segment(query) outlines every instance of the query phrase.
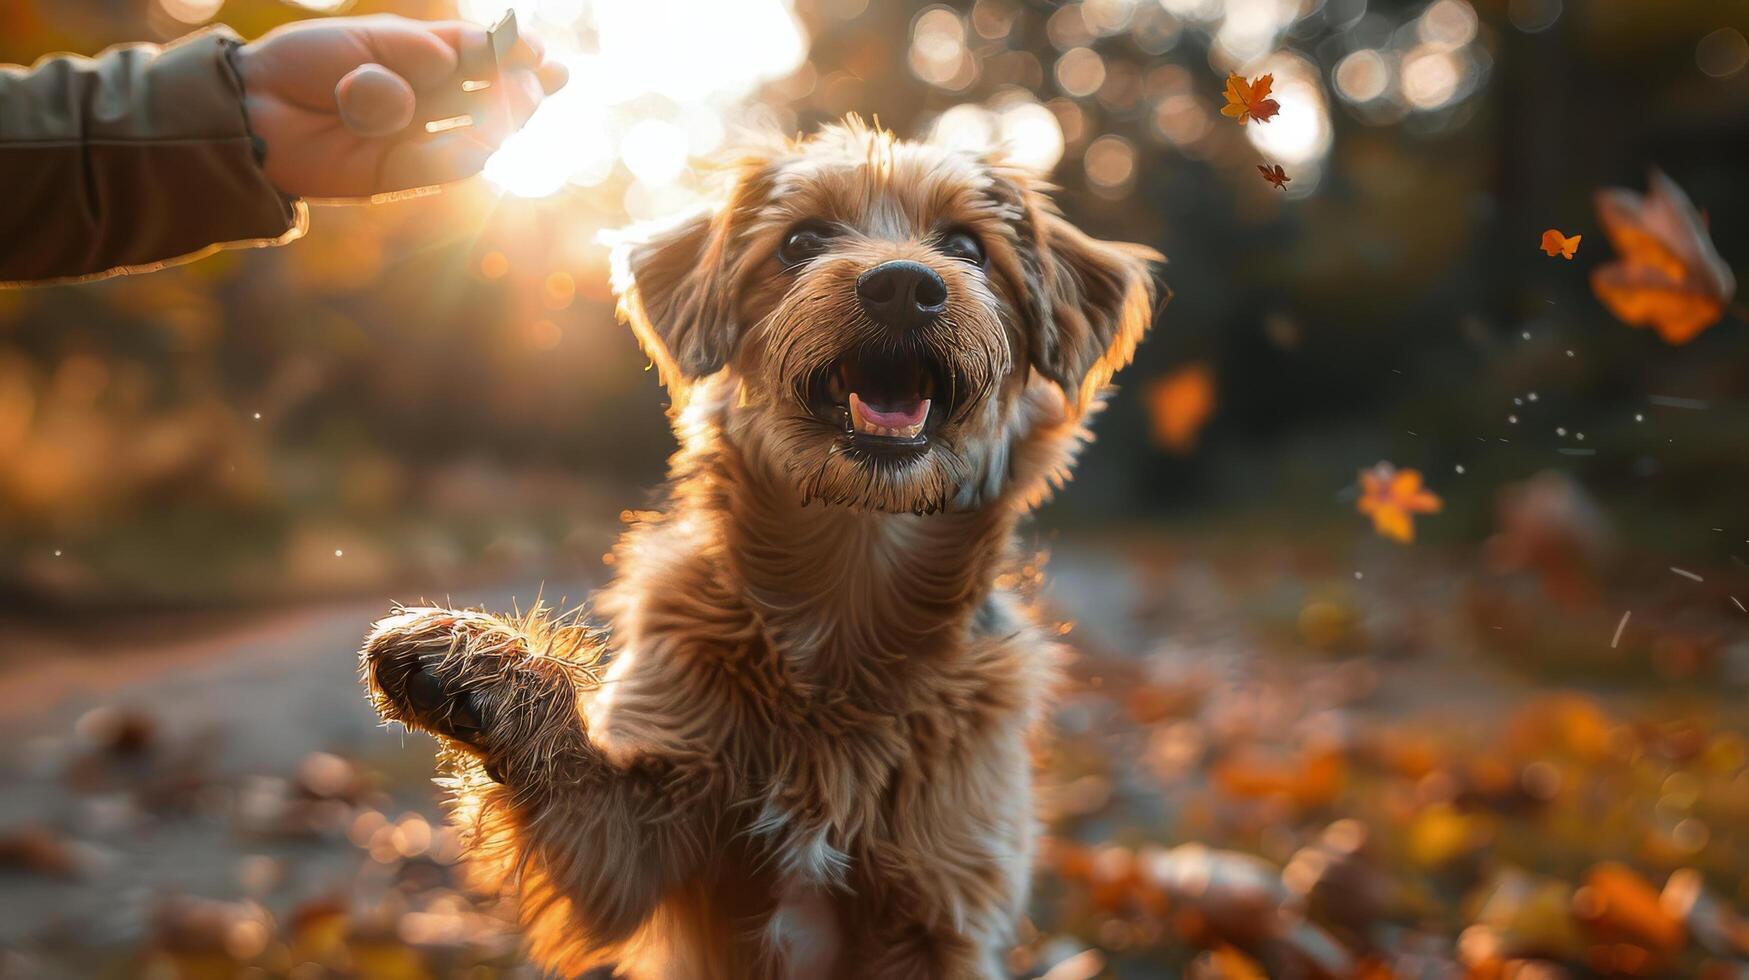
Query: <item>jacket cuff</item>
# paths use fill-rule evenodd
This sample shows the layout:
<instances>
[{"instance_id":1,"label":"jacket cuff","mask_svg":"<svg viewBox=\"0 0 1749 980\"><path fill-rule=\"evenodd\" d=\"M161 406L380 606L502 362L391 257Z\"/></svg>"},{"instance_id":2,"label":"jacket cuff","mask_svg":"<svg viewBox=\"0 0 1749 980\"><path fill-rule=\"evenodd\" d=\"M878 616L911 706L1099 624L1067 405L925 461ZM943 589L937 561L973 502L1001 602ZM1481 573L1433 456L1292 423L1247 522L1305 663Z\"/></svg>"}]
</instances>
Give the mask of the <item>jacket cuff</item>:
<instances>
[{"instance_id":1,"label":"jacket cuff","mask_svg":"<svg viewBox=\"0 0 1749 980\"><path fill-rule=\"evenodd\" d=\"M225 25L215 25L180 39L164 49L154 64L153 73L169 91L188 86L187 97L206 119L199 127L210 131L211 162L224 184L238 189L237 201L251 204L239 218L247 224L246 233L214 236L212 240L276 239L307 221L306 212L295 196L285 194L268 180L263 169L267 145L251 128L246 111L246 92L236 60L244 40Z\"/></svg>"},{"instance_id":2,"label":"jacket cuff","mask_svg":"<svg viewBox=\"0 0 1749 980\"><path fill-rule=\"evenodd\" d=\"M238 60L238 53L243 43L241 39L231 34L227 27L220 38L225 61L236 86L242 111L244 130L251 142L257 164L264 165L267 151L266 142L255 132L248 119L247 108L247 89L243 82L243 76Z\"/></svg>"},{"instance_id":3,"label":"jacket cuff","mask_svg":"<svg viewBox=\"0 0 1749 980\"><path fill-rule=\"evenodd\" d=\"M242 83L230 60L241 41L221 26L199 32L162 49L140 44L116 47L93 59L49 59L8 85L10 106L0 106L0 118L13 120L0 142L0 168L13 206L0 207L0 241L19 239L31 244L0 255L0 280L67 282L160 268L226 248L283 244L301 236L309 223L306 206L269 182L245 113Z\"/></svg>"}]
</instances>

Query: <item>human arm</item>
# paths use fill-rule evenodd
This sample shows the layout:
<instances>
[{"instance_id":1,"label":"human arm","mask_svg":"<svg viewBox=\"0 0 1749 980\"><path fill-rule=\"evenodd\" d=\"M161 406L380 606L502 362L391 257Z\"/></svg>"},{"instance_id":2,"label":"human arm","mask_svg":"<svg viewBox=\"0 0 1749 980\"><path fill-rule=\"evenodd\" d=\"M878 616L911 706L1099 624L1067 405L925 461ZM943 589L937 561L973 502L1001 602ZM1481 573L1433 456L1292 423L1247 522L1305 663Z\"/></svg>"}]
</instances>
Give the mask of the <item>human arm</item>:
<instances>
[{"instance_id":1,"label":"human arm","mask_svg":"<svg viewBox=\"0 0 1749 980\"><path fill-rule=\"evenodd\" d=\"M160 267L222 247L280 244L302 235L307 219L302 199L351 200L464 178L478 172L487 157L565 77L562 67L546 61L539 46L525 41L494 69L484 29L456 22L430 24L393 17L319 19L286 26L246 45L225 28L212 28L167 46L125 45L93 58L57 55L28 69L0 67L0 284L84 279ZM436 101L453 102L463 76L494 80L492 87L467 98L476 125L439 134L426 133L418 109Z\"/></svg>"}]
</instances>

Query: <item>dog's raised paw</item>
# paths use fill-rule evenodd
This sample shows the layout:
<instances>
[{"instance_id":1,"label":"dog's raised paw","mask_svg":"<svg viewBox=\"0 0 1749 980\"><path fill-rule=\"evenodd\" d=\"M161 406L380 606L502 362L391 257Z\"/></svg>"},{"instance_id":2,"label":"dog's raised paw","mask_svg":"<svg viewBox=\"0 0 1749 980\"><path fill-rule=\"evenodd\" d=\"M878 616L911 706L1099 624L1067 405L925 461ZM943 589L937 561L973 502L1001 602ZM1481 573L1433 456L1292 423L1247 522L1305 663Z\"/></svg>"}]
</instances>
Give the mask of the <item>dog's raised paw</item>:
<instances>
[{"instance_id":1,"label":"dog's raised paw","mask_svg":"<svg viewBox=\"0 0 1749 980\"><path fill-rule=\"evenodd\" d=\"M575 716L575 694L599 683L595 668L600 647L593 632L574 616L553 616L540 605L526 614L510 619L481 611L402 606L374 625L360 652L360 670L373 705L383 719L452 740L484 757L490 770L494 759L516 751L520 741Z\"/></svg>"},{"instance_id":2,"label":"dog's raised paw","mask_svg":"<svg viewBox=\"0 0 1749 980\"><path fill-rule=\"evenodd\" d=\"M481 630L469 620L481 614L434 608L401 609L375 624L361 651L361 669L374 706L382 717L410 728L449 738L483 750L486 727L482 716L485 700L479 678L470 678L482 664L468 664L470 641Z\"/></svg>"}]
</instances>

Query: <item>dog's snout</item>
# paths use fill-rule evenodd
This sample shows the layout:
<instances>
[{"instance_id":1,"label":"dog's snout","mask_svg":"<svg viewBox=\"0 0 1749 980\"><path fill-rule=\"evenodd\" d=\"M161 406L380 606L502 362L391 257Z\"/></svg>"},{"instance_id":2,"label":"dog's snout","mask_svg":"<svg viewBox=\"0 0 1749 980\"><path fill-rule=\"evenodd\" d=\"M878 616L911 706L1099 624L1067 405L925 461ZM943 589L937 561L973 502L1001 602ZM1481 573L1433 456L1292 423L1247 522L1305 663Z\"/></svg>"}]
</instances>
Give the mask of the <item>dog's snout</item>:
<instances>
[{"instance_id":1,"label":"dog's snout","mask_svg":"<svg viewBox=\"0 0 1749 980\"><path fill-rule=\"evenodd\" d=\"M883 263L864 272L857 280L857 294L862 307L878 322L893 329L910 330L923 327L946 309L947 286L938 274L928 267L915 261L896 260Z\"/></svg>"}]
</instances>

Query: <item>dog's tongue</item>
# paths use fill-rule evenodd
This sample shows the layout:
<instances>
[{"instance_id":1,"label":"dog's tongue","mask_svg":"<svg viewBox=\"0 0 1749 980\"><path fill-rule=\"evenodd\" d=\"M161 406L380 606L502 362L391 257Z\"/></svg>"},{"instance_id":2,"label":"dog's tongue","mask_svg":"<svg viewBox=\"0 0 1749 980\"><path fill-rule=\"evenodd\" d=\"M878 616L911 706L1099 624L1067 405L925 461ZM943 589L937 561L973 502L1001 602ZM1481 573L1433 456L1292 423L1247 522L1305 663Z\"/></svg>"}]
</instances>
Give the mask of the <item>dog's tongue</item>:
<instances>
[{"instance_id":1,"label":"dog's tongue","mask_svg":"<svg viewBox=\"0 0 1749 980\"><path fill-rule=\"evenodd\" d=\"M874 425L891 429L906 429L919 425L925 420L930 403L929 399L915 398L900 402L885 404L864 399L855 391L850 396L856 403L855 407L863 418Z\"/></svg>"}]
</instances>

